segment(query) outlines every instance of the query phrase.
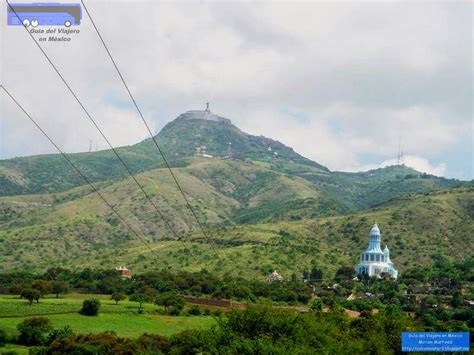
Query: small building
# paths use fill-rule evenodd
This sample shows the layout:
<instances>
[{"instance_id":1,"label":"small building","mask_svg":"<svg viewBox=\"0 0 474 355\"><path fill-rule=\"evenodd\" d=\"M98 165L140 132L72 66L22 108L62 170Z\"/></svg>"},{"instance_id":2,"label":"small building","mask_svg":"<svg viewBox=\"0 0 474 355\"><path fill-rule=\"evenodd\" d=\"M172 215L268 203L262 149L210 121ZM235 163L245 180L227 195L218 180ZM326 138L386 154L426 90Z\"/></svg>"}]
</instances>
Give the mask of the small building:
<instances>
[{"instance_id":1,"label":"small building","mask_svg":"<svg viewBox=\"0 0 474 355\"><path fill-rule=\"evenodd\" d=\"M275 282L279 282L283 281L283 277L278 273L275 270L274 272L270 274L267 278L267 281L270 283Z\"/></svg>"},{"instance_id":2,"label":"small building","mask_svg":"<svg viewBox=\"0 0 474 355\"><path fill-rule=\"evenodd\" d=\"M119 273L122 278L131 278L132 276L130 270L124 266L120 266L115 268L115 270Z\"/></svg>"},{"instance_id":3,"label":"small building","mask_svg":"<svg viewBox=\"0 0 474 355\"><path fill-rule=\"evenodd\" d=\"M464 300L463 304L468 307L472 309L474 309L474 301L470 300Z\"/></svg>"},{"instance_id":4,"label":"small building","mask_svg":"<svg viewBox=\"0 0 474 355\"><path fill-rule=\"evenodd\" d=\"M380 229L376 223L371 229L369 235L369 244L367 250L361 254L359 263L355 269L356 273L361 274L365 274L371 277L374 276L380 277L382 273L386 273L396 279L398 276L398 272L394 267L394 265L390 258L390 251L386 245L385 248L382 252L381 245L381 236Z\"/></svg>"},{"instance_id":5,"label":"small building","mask_svg":"<svg viewBox=\"0 0 474 355\"><path fill-rule=\"evenodd\" d=\"M191 110L184 113L178 116L178 119L189 120L194 120L198 119L201 120L212 121L227 124L231 124L231 120L228 119L217 115L211 112L211 111L209 107L209 102L207 102L206 105L206 109L204 110Z\"/></svg>"},{"instance_id":6,"label":"small building","mask_svg":"<svg viewBox=\"0 0 474 355\"><path fill-rule=\"evenodd\" d=\"M365 297L365 294L362 292L352 292L346 299L346 300L351 301L362 299L366 298Z\"/></svg>"}]
</instances>

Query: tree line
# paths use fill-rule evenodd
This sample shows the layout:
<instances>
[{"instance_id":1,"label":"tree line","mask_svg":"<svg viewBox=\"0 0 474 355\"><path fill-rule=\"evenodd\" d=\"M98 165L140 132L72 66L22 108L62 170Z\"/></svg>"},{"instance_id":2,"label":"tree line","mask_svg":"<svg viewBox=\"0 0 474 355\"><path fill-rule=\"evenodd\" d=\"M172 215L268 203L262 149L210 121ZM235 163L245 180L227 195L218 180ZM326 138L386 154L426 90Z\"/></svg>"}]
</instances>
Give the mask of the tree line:
<instances>
[{"instance_id":1,"label":"tree line","mask_svg":"<svg viewBox=\"0 0 474 355\"><path fill-rule=\"evenodd\" d=\"M144 334L136 339L122 338L111 332L95 334L75 334L68 325L59 329L53 328L48 318L40 317L26 319L18 325L18 343L29 346L37 346L29 349L31 354L130 354L134 353L145 354L196 354L200 353L213 354L335 354L346 353L401 354L401 331L420 330L424 328L415 326L409 318L395 309L388 309L376 315L365 313L362 317L355 319L348 318L341 310L336 308L328 312L315 311L300 313L281 308L275 308L268 305L249 306L246 310L232 310L223 317L217 318L215 327L205 330L186 330L169 337L152 334Z\"/></svg>"}]
</instances>

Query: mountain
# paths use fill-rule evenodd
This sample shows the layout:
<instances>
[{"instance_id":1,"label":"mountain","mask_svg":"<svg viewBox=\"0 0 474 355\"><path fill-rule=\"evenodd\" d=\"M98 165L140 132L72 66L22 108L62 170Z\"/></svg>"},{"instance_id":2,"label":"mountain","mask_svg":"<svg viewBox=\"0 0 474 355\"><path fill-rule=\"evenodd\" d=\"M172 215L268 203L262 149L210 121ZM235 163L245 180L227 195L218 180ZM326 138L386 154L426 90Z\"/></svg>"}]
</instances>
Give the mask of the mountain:
<instances>
[{"instance_id":1,"label":"mountain","mask_svg":"<svg viewBox=\"0 0 474 355\"><path fill-rule=\"evenodd\" d=\"M52 263L69 267L129 265L135 268L151 267L156 256L159 266L193 270L201 266L220 273L241 273L261 277L273 268L297 272L311 263L318 263L331 273L337 265L354 263L360 250L365 247L367 230L374 221L379 223L388 239L396 261L401 269L419 262L429 262L434 255L440 253L450 258L469 253L469 242L472 238L474 210L472 184L423 174L404 166L394 166L358 173L333 172L325 167L302 156L278 141L244 133L229 120L206 111L188 111L164 127L157 138L200 221L208 231L211 242L200 233L169 173L150 139L131 146L116 148L143 187L173 227L183 239L184 245L177 241L109 150L69 155L120 213L153 247L153 254L138 241L68 165L59 154L41 155L0 161L0 266L5 269L20 268L46 268ZM214 242L222 262L217 261L211 246Z\"/></svg>"},{"instance_id":2,"label":"mountain","mask_svg":"<svg viewBox=\"0 0 474 355\"><path fill-rule=\"evenodd\" d=\"M219 171L224 162L232 162L233 170L249 171L249 163L257 173L250 179L237 179L233 184L234 193L221 191L226 196L237 199L248 211L241 210L235 218L235 222L253 222L261 220L262 205L250 203L244 195L254 193L256 189L269 195L273 193L272 198L262 198L264 210L271 207L282 210L280 214L296 218L344 213L371 207L407 193L426 192L463 185L459 181L422 174L404 166L396 166L360 173L331 172L326 167L302 156L289 147L277 141L261 136L255 136L244 133L227 119L207 111L188 111L166 125L156 137L171 166L177 168L192 167L194 156L206 157L216 166L215 171ZM4 160L0 161L0 196L53 193L64 192L72 188L81 186L85 183L58 154L50 154ZM71 158L92 181L104 184L113 184L129 177L110 149L98 152L69 154ZM164 167L164 163L150 138L134 145L116 148L120 155L134 173L141 173ZM277 190L270 188L265 189L265 185L273 183L274 179L281 181L295 181L311 191L306 199L293 199L294 194L286 193L284 188ZM203 182L218 190L219 173L208 173L209 181ZM288 214L285 210L305 210L305 213ZM269 213L265 212L262 219L269 218ZM307 212L311 206L316 212ZM169 188L174 188L171 181ZM227 183L221 179L221 184Z\"/></svg>"},{"instance_id":3,"label":"mountain","mask_svg":"<svg viewBox=\"0 0 474 355\"><path fill-rule=\"evenodd\" d=\"M234 160L223 160L195 157L186 159L186 166L173 168L173 170L204 225L208 227L284 219L309 218L330 214L346 212L345 207L330 199L322 192L315 189L312 183L302 178L279 173L261 166ZM108 219L113 217L98 195L93 192L89 186L81 186L61 193L7 196L0 198L0 222L4 222L3 228L34 225L43 221L53 221L77 215ZM141 226L147 233L153 233L160 236L169 233L160 222L154 210L131 178L125 178L119 181L110 181L98 183L97 188L123 215L137 223L145 223ZM193 231L196 225L187 210L183 200L167 169L159 168L136 174L136 178L172 223L183 232ZM44 206L40 209L34 208L30 211L27 206Z\"/></svg>"},{"instance_id":4,"label":"mountain","mask_svg":"<svg viewBox=\"0 0 474 355\"><path fill-rule=\"evenodd\" d=\"M321 174L302 173L298 175L312 182L331 197L341 202L351 211L355 211L369 208L406 194L435 191L438 190L457 187L469 184L455 179L448 179L419 172L403 165L385 167L364 172L351 173L343 172L332 172L329 177Z\"/></svg>"},{"instance_id":5,"label":"mountain","mask_svg":"<svg viewBox=\"0 0 474 355\"><path fill-rule=\"evenodd\" d=\"M408 267L425 266L440 256L453 260L472 256L472 241L474 237L474 185L464 187L401 197L369 210L340 216L294 221L284 221L243 225L228 223L209 232L221 260L217 260L209 242L198 232L192 232L184 238L184 245L173 239L145 206L144 201L125 180L116 184L103 186L101 191L117 205L131 223L144 232L153 249L153 254L124 228L85 187L58 194L8 197L0 198L0 268L5 269L17 269L43 270L54 264L80 269L86 266L109 268L124 264L137 271L152 267L193 270L203 267L221 274L229 273L234 275L263 278L275 268L287 278L294 272L298 274L315 264L323 268L326 275L332 275L340 265L355 265L359 254L367 247L369 227L377 221L382 231L382 242L389 245L393 262L402 273ZM239 202L195 181L194 202L205 198L206 210L199 210L200 215L206 215L208 224L231 218L232 205ZM173 208L166 209L166 213L178 214L184 210L182 204L174 205L175 193L166 186L167 175L153 171L140 177L151 192L161 186L159 204L170 203ZM199 159L192 164L193 175L200 166L199 174L205 174L207 169L214 169L208 160ZM178 173L187 185L195 177L185 168L179 168ZM175 226L184 232L187 224L179 219L174 219ZM227 165L221 169L232 169L233 162L220 163Z\"/></svg>"},{"instance_id":6,"label":"mountain","mask_svg":"<svg viewBox=\"0 0 474 355\"><path fill-rule=\"evenodd\" d=\"M158 138L162 146L166 148L167 156L172 158L187 157L195 155L208 155L225 159L233 159L262 164L266 166L270 165L280 166L287 164L294 165L291 169L300 166L306 170L329 173L327 168L300 155L291 148L277 141L261 136L254 136L245 133L232 124L230 120L222 121L209 120L204 116L195 115L191 119L186 117L186 113L166 125L159 134ZM148 146L151 142L147 140L142 144ZM277 161L283 165L278 165Z\"/></svg>"},{"instance_id":7,"label":"mountain","mask_svg":"<svg viewBox=\"0 0 474 355\"><path fill-rule=\"evenodd\" d=\"M278 160L278 165L282 171L286 164L295 168L301 166L307 170L329 172L327 168L301 156L288 147L279 142L263 137L252 136L244 133L231 123L226 121L219 122L206 119L185 119L181 116L166 125L156 138L172 166L182 166L187 163L181 159L197 155L212 155L222 158L230 158L245 161L252 161L262 165L266 165ZM43 155L17 158L5 160L0 160L0 196L23 194L59 192L85 183L58 154ZM71 160L81 167L92 181L105 181L122 179L128 175L111 150L96 152L69 154ZM133 173L165 166L163 161L150 138L135 145L116 148ZM205 147L201 152L197 149L201 147Z\"/></svg>"}]
</instances>

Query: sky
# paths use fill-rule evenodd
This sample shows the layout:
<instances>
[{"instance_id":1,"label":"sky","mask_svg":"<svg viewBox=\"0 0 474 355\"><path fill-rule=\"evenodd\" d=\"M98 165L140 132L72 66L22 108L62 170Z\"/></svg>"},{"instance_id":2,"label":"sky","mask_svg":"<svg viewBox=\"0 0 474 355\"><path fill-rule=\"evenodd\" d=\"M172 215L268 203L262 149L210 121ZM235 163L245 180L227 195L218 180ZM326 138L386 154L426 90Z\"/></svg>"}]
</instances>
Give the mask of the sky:
<instances>
[{"instance_id":1,"label":"sky","mask_svg":"<svg viewBox=\"0 0 474 355\"><path fill-rule=\"evenodd\" d=\"M474 178L474 145L472 53L473 7L471 2L449 1L441 2L211 2L111 1L98 0L85 2L146 118L155 132L184 111L203 108L208 100L213 112L228 118L243 131L276 139L292 147L301 154L337 171L360 171L396 164L399 147L404 151L404 164L421 171L447 177L469 180ZM0 23L0 81L66 152L106 149L106 145L24 29ZM41 45L115 146L130 145L147 138L147 132L129 99L87 16L83 13L79 34L70 35L71 42L46 42ZM9 99L0 92L0 159L54 152L54 149ZM2 2L0 9L2 18L6 17L6 5ZM50 36L35 33L36 38Z\"/></svg>"}]
</instances>

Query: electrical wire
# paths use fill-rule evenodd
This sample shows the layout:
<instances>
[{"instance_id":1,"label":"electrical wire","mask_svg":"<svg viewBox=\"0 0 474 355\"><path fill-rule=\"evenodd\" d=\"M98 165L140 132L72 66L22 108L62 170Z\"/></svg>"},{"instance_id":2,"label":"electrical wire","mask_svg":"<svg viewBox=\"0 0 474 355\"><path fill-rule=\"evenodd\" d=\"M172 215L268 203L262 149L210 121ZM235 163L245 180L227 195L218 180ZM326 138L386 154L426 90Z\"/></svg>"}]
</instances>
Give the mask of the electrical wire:
<instances>
[{"instance_id":1,"label":"electrical wire","mask_svg":"<svg viewBox=\"0 0 474 355\"><path fill-rule=\"evenodd\" d=\"M218 254L216 250L215 244L206 232L195 211L191 205L183 189L164 154L147 122L144 117L136 101L110 51L96 25L88 9L83 0L81 0L82 5L94 28L115 69L123 84L129 96L149 134L154 144L161 156L166 166L178 188L189 210L196 221L203 235L212 246L218 258L219 258Z\"/></svg>"},{"instance_id":2,"label":"electrical wire","mask_svg":"<svg viewBox=\"0 0 474 355\"><path fill-rule=\"evenodd\" d=\"M56 149L69 164L84 180L92 189L102 200L115 214L124 225L152 252L157 256L155 251L145 240L124 218L117 210L104 196L92 183L88 177L82 172L76 164L72 162L70 158L62 150L45 131L37 122L24 108L10 92L1 84L0 87L11 99L29 119L37 128L48 140Z\"/></svg>"},{"instance_id":3,"label":"electrical wire","mask_svg":"<svg viewBox=\"0 0 474 355\"><path fill-rule=\"evenodd\" d=\"M35 38L26 27L23 26L28 34L50 64L79 105L109 146L115 155L139 188L169 229L172 232L176 239L184 243L178 233L174 229L166 217L164 216L155 203L144 189L142 185L140 184L131 170L110 142L89 112L65 79L61 73ZM21 19L18 14L9 2L10 1L6 0L7 4L19 20L21 23ZM197 260L190 248L189 249L193 259Z\"/></svg>"}]
</instances>

